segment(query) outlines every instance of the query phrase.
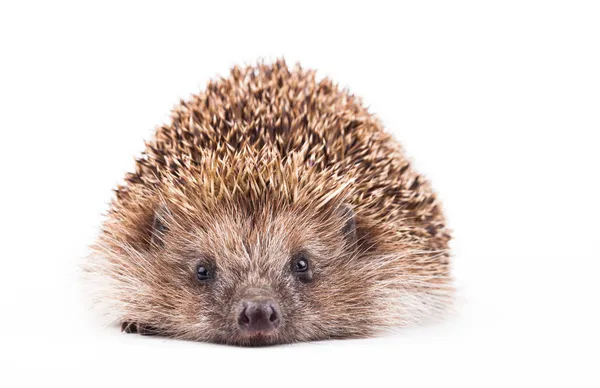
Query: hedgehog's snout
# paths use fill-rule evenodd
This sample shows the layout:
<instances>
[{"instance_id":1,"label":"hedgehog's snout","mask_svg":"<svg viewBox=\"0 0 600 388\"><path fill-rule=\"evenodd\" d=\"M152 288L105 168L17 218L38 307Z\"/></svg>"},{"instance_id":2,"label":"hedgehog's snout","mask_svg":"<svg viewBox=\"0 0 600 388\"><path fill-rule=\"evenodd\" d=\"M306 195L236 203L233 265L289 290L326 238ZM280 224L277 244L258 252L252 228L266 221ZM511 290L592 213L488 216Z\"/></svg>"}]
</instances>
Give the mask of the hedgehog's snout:
<instances>
[{"instance_id":1,"label":"hedgehog's snout","mask_svg":"<svg viewBox=\"0 0 600 388\"><path fill-rule=\"evenodd\" d=\"M249 289L244 297L239 303L237 311L239 312L237 319L238 326L243 333L251 335L263 335L270 334L280 326L281 322L281 313L278 303L267 293L261 289Z\"/></svg>"}]
</instances>

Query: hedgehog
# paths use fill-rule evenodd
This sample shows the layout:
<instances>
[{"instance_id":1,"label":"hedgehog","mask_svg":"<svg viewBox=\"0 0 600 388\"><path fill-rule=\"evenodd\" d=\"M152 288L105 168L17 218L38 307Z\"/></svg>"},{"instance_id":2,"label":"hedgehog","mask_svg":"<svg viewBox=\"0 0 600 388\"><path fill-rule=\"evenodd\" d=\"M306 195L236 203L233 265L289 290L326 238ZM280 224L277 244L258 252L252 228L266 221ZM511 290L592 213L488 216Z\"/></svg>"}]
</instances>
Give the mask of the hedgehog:
<instances>
[{"instance_id":1,"label":"hedgehog","mask_svg":"<svg viewBox=\"0 0 600 388\"><path fill-rule=\"evenodd\" d=\"M125 332L157 335L179 339L246 346L265 345L333 339L362 338L441 317L451 304L453 292L450 270L449 233L439 201L428 182L415 171L398 142L385 130L379 120L364 107L360 99L326 78L318 80L315 72L297 65L288 67L282 58L274 62L233 68L228 77L210 81L205 90L173 108L169 123L158 128L117 191L84 269L95 289L94 301L103 307L101 311Z\"/></svg>"}]
</instances>

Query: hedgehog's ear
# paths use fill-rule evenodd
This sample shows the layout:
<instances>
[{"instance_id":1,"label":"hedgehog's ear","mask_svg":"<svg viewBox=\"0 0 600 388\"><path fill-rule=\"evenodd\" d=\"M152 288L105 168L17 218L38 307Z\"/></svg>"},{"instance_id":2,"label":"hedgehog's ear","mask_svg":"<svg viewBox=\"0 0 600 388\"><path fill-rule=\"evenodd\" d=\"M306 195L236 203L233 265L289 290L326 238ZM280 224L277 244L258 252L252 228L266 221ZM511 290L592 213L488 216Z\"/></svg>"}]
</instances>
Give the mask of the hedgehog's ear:
<instances>
[{"instance_id":1,"label":"hedgehog's ear","mask_svg":"<svg viewBox=\"0 0 600 388\"><path fill-rule=\"evenodd\" d=\"M350 244L354 244L357 239L356 225L355 214L351 206L347 204L343 203L336 210L343 222L343 225L341 231L344 236L345 240Z\"/></svg>"},{"instance_id":2,"label":"hedgehog's ear","mask_svg":"<svg viewBox=\"0 0 600 388\"><path fill-rule=\"evenodd\" d=\"M152 223L151 232L151 244L161 246L164 244L164 237L168 229L167 226L167 218L169 214L167 209L165 205L161 205L155 210Z\"/></svg>"}]
</instances>

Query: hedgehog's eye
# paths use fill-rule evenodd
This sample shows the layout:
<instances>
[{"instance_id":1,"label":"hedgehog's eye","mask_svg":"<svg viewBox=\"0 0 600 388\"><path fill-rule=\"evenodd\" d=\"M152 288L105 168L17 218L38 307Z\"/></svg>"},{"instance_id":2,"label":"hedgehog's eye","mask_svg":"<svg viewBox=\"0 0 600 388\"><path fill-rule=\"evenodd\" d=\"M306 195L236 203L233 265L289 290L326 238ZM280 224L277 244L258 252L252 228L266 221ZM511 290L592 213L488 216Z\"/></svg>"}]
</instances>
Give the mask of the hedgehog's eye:
<instances>
[{"instance_id":1,"label":"hedgehog's eye","mask_svg":"<svg viewBox=\"0 0 600 388\"><path fill-rule=\"evenodd\" d=\"M296 255L294 259L294 267L293 265L294 272L299 273L303 273L309 270L309 263L307 258L303 255Z\"/></svg>"},{"instance_id":2,"label":"hedgehog's eye","mask_svg":"<svg viewBox=\"0 0 600 388\"><path fill-rule=\"evenodd\" d=\"M212 279L214 275L213 271L208 268L207 266L200 264L197 268L196 275L198 280L200 281L204 281Z\"/></svg>"},{"instance_id":3,"label":"hedgehog's eye","mask_svg":"<svg viewBox=\"0 0 600 388\"><path fill-rule=\"evenodd\" d=\"M312 271L310 267L310 263L308 257L304 254L297 254L293 256L291 268L292 271L297 278L303 282L308 282L312 280Z\"/></svg>"}]
</instances>

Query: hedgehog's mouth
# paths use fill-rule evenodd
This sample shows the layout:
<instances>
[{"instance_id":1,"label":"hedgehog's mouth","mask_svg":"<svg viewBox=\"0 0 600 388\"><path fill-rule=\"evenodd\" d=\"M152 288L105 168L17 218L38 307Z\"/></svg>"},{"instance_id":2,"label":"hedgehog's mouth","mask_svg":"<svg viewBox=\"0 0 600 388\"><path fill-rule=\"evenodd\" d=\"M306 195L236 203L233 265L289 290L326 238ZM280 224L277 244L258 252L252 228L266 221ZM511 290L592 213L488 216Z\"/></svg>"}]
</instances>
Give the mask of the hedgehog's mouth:
<instances>
[{"instance_id":1,"label":"hedgehog's mouth","mask_svg":"<svg viewBox=\"0 0 600 388\"><path fill-rule=\"evenodd\" d=\"M271 332L262 333L264 332L259 332L251 335L246 334L242 334L237 342L238 345L245 346L266 346L275 345L281 342L278 340L279 336L275 333Z\"/></svg>"}]
</instances>

